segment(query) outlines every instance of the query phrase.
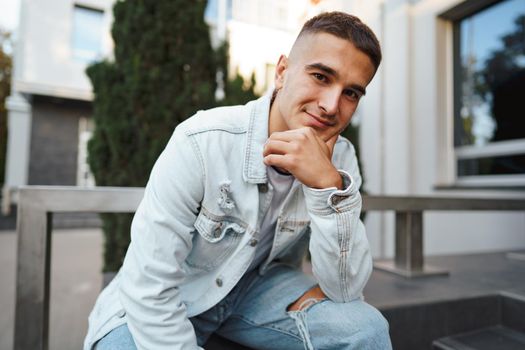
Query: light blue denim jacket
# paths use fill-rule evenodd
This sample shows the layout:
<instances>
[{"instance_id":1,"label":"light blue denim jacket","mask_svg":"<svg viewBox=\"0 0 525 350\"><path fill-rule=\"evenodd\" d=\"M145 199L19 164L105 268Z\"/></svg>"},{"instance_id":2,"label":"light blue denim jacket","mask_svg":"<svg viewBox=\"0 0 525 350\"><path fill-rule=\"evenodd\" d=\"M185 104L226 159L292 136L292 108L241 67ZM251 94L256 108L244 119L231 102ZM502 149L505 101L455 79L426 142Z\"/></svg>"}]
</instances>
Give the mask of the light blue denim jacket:
<instances>
[{"instance_id":1,"label":"light blue denim jacket","mask_svg":"<svg viewBox=\"0 0 525 350\"><path fill-rule=\"evenodd\" d=\"M131 241L123 266L113 281L101 293L89 318L89 328L83 349L91 349L94 343L114 328L126 322L139 349L199 349L190 318L212 307L228 294L247 270L254 256L260 234L260 224L271 200L273 189L268 185L266 167L263 163L263 146L267 138L270 94L243 106L223 107L200 112L179 125L154 167L132 224ZM282 263L300 266L305 251L309 248L314 276L325 294L335 302L347 302L360 297L372 270L372 260L363 224L360 220L361 198L358 191L361 181L354 148L348 140L339 137L334 149L332 161L343 177L344 189L311 189L295 180L278 219L273 245L269 257L258 269L262 275L273 264Z\"/></svg>"}]
</instances>

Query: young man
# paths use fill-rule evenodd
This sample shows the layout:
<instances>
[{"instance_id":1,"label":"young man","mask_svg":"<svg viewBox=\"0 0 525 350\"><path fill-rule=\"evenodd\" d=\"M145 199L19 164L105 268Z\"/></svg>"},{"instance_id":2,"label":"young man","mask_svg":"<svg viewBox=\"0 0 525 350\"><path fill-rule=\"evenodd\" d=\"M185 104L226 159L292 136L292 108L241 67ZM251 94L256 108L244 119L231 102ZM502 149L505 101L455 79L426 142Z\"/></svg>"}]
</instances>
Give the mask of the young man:
<instances>
[{"instance_id":1,"label":"young man","mask_svg":"<svg viewBox=\"0 0 525 350\"><path fill-rule=\"evenodd\" d=\"M339 135L349 123L361 97L376 71L381 59L379 43L370 29L354 16L332 11L315 17L305 24L288 57L281 55L276 70L274 92L244 106L224 107L201 112L179 125L153 170L131 228L132 240L120 273L101 294L91 315L85 349L199 349L213 332L239 343L258 349L391 349L387 323L378 311L362 300L362 291L371 273L372 263L363 224L359 220L361 198L358 191L361 181L353 145ZM300 266L307 248L311 256L313 277L303 273Z\"/></svg>"}]
</instances>

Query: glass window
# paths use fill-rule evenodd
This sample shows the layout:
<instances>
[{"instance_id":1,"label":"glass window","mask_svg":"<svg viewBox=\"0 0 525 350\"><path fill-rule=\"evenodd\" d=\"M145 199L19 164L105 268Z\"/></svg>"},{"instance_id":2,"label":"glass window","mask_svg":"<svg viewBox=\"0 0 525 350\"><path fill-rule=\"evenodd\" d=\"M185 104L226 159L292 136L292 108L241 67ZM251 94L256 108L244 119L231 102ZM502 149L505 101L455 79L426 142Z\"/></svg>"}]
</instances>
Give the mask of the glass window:
<instances>
[{"instance_id":1,"label":"glass window","mask_svg":"<svg viewBox=\"0 0 525 350\"><path fill-rule=\"evenodd\" d=\"M454 140L457 157L458 177L469 176L525 174L525 109L522 104L525 99L525 0L506 0L463 18L456 23L455 30L456 64L455 91L455 135Z\"/></svg>"},{"instance_id":2,"label":"glass window","mask_svg":"<svg viewBox=\"0 0 525 350\"><path fill-rule=\"evenodd\" d=\"M205 17L206 21L215 23L216 21L217 23L218 11L218 1L216 0L208 0L205 12Z\"/></svg>"},{"instance_id":3,"label":"glass window","mask_svg":"<svg viewBox=\"0 0 525 350\"><path fill-rule=\"evenodd\" d=\"M207 5L205 11L205 20L209 23L217 23L219 14L219 0L208 0ZM226 20L228 20L232 19L232 0L226 0Z\"/></svg>"},{"instance_id":4,"label":"glass window","mask_svg":"<svg viewBox=\"0 0 525 350\"><path fill-rule=\"evenodd\" d=\"M74 6L73 25L73 55L75 59L85 62L90 62L100 58L102 47L103 21L104 11L96 10L76 5Z\"/></svg>"},{"instance_id":5,"label":"glass window","mask_svg":"<svg viewBox=\"0 0 525 350\"><path fill-rule=\"evenodd\" d=\"M278 0L259 0L258 19L258 24L262 26L267 27L279 29L286 29L288 24L288 13L287 9L289 5L288 1Z\"/></svg>"},{"instance_id":6,"label":"glass window","mask_svg":"<svg viewBox=\"0 0 525 350\"><path fill-rule=\"evenodd\" d=\"M232 7L232 15L235 20L259 26L280 29L288 29L289 22L288 19L289 13L288 9L291 3L287 0L234 0ZM295 30L297 28L291 28Z\"/></svg>"},{"instance_id":7,"label":"glass window","mask_svg":"<svg viewBox=\"0 0 525 350\"><path fill-rule=\"evenodd\" d=\"M482 175L513 174L525 174L525 167L515 165L520 164L524 164L525 160L525 155L514 155L512 156L488 157L483 158L461 159L458 162L460 166L458 167L459 171L459 176Z\"/></svg>"}]
</instances>

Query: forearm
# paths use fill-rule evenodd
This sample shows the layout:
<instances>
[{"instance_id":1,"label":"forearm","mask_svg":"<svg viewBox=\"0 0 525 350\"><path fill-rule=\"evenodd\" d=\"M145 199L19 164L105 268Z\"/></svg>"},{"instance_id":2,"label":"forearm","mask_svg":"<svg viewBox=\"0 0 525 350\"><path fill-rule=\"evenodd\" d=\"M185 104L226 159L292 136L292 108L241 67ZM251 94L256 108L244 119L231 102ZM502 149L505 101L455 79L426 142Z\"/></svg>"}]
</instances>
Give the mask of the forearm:
<instances>
[{"instance_id":1,"label":"forearm","mask_svg":"<svg viewBox=\"0 0 525 350\"><path fill-rule=\"evenodd\" d=\"M153 169L145 191L144 197L135 215L131 230L131 241L121 272L119 295L126 314L129 328L139 349L177 349L192 350L199 349L193 327L187 316L186 307L181 298L179 288L184 283L185 273L182 266L192 247L192 232L204 190L202 183L203 173L196 152L188 138L179 129L174 135L157 161Z\"/></svg>"},{"instance_id":2,"label":"forearm","mask_svg":"<svg viewBox=\"0 0 525 350\"><path fill-rule=\"evenodd\" d=\"M310 240L310 250L312 261L312 271L324 293L331 299L337 302L347 302L361 296L364 287L370 275L372 268L372 262L363 224L359 220L361 208L361 196L351 178L347 173L341 172L345 178L343 191L333 188L318 190L305 187L304 191L308 210L310 215L312 232Z\"/></svg>"}]
</instances>

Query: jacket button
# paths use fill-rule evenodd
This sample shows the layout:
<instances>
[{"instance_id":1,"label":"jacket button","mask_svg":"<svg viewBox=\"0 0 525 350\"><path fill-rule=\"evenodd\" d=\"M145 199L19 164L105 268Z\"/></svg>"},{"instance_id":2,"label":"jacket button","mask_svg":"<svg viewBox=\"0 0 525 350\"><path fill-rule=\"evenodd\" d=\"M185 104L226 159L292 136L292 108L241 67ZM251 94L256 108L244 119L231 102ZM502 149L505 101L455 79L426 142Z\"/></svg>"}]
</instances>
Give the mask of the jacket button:
<instances>
[{"instance_id":1,"label":"jacket button","mask_svg":"<svg viewBox=\"0 0 525 350\"><path fill-rule=\"evenodd\" d=\"M258 240L254 239L251 239L249 243L250 245L250 246L254 247L258 244Z\"/></svg>"},{"instance_id":2,"label":"jacket button","mask_svg":"<svg viewBox=\"0 0 525 350\"><path fill-rule=\"evenodd\" d=\"M263 184L258 184L258 186L259 192L264 193L266 193L268 190L268 185L265 183L261 183Z\"/></svg>"},{"instance_id":3,"label":"jacket button","mask_svg":"<svg viewBox=\"0 0 525 350\"><path fill-rule=\"evenodd\" d=\"M332 198L332 202L334 205L338 205L344 198L345 197L337 196L333 196Z\"/></svg>"},{"instance_id":4,"label":"jacket button","mask_svg":"<svg viewBox=\"0 0 525 350\"><path fill-rule=\"evenodd\" d=\"M120 319L121 318L124 317L126 313L125 310L120 310L117 315Z\"/></svg>"},{"instance_id":5,"label":"jacket button","mask_svg":"<svg viewBox=\"0 0 525 350\"><path fill-rule=\"evenodd\" d=\"M216 279L216 283L218 287L222 287L223 283L222 279L218 278Z\"/></svg>"}]
</instances>

